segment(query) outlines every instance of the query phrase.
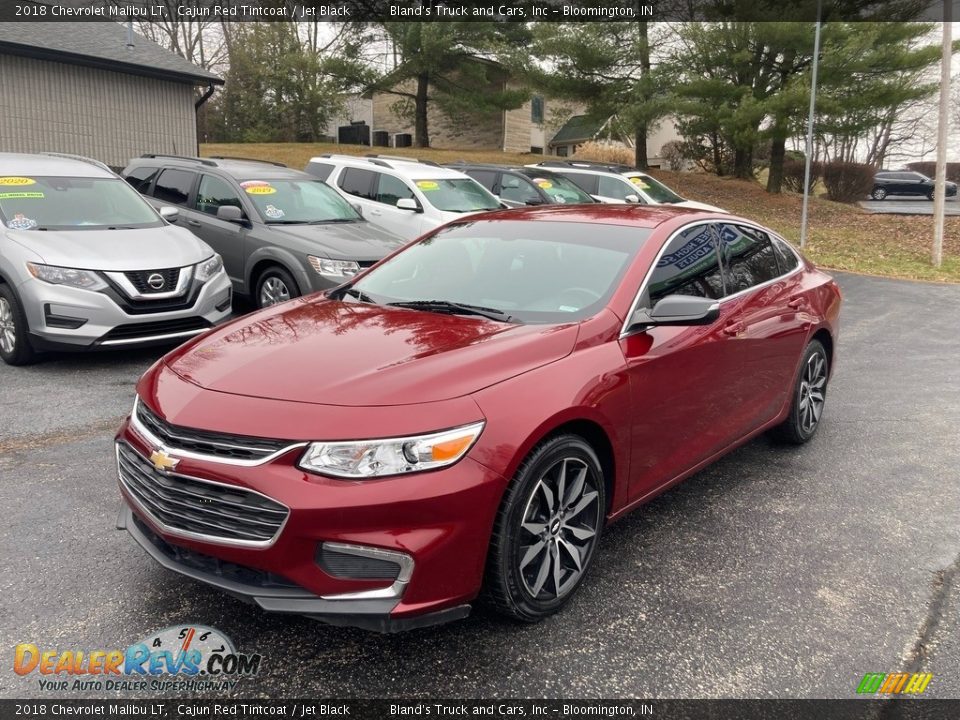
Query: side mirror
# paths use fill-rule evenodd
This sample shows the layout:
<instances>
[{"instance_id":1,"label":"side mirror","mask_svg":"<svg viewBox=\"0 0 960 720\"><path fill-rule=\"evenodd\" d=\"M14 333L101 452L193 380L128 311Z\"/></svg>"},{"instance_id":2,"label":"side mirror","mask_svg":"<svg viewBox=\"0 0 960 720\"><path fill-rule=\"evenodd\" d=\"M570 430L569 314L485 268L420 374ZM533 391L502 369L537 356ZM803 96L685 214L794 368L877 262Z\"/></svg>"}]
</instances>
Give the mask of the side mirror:
<instances>
[{"instance_id":1,"label":"side mirror","mask_svg":"<svg viewBox=\"0 0 960 720\"><path fill-rule=\"evenodd\" d=\"M707 325L713 323L719 316L720 306L717 300L695 296L675 295L670 295L661 299L652 310L641 309L635 312L631 318L630 329L638 329L651 326L684 326Z\"/></svg>"},{"instance_id":2,"label":"side mirror","mask_svg":"<svg viewBox=\"0 0 960 720\"><path fill-rule=\"evenodd\" d=\"M416 212L423 212L415 200L411 198L402 198L397 201L396 206L399 209L408 210Z\"/></svg>"},{"instance_id":3,"label":"side mirror","mask_svg":"<svg viewBox=\"0 0 960 720\"><path fill-rule=\"evenodd\" d=\"M532 197L525 200L525 205L530 206L536 206L545 204L541 198L537 197Z\"/></svg>"},{"instance_id":4,"label":"side mirror","mask_svg":"<svg viewBox=\"0 0 960 720\"><path fill-rule=\"evenodd\" d=\"M164 220L171 223L176 222L179 216L179 209L172 206L163 206L159 208L159 213Z\"/></svg>"},{"instance_id":5,"label":"side mirror","mask_svg":"<svg viewBox=\"0 0 960 720\"><path fill-rule=\"evenodd\" d=\"M627 203L634 204L638 204L642 201L639 196L635 194L627 194L624 199Z\"/></svg>"},{"instance_id":6,"label":"side mirror","mask_svg":"<svg viewBox=\"0 0 960 720\"><path fill-rule=\"evenodd\" d=\"M238 207L231 205L222 205L217 208L216 218L225 221L238 223L242 222L244 218L243 211Z\"/></svg>"}]
</instances>

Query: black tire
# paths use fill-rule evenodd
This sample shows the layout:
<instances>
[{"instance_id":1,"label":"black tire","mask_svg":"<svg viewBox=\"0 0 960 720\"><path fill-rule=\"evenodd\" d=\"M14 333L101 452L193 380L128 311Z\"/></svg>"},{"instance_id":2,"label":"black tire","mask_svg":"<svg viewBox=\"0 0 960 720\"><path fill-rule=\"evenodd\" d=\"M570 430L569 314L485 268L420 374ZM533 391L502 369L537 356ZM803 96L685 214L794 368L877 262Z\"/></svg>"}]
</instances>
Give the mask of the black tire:
<instances>
[{"instance_id":1,"label":"black tire","mask_svg":"<svg viewBox=\"0 0 960 720\"><path fill-rule=\"evenodd\" d=\"M934 199L935 194L933 190L932 190L928 192L926 196L928 200L933 201Z\"/></svg>"},{"instance_id":2,"label":"black tire","mask_svg":"<svg viewBox=\"0 0 960 720\"><path fill-rule=\"evenodd\" d=\"M885 199L888 194L885 188L881 187L874 187L871 196L874 200L881 201Z\"/></svg>"},{"instance_id":3,"label":"black tire","mask_svg":"<svg viewBox=\"0 0 960 720\"><path fill-rule=\"evenodd\" d=\"M606 494L602 467L593 448L579 436L567 434L548 439L537 446L523 462L504 496L495 521L486 567L485 588L486 602L499 613L522 622L534 623L556 612L568 602L586 575L602 530L606 512ZM560 495L560 472L567 478L563 482L562 503L554 502ZM535 534L531 528L542 526L542 532ZM579 559L579 572L575 566L574 552ZM541 486L541 480L550 492L549 497Z\"/></svg>"},{"instance_id":4,"label":"black tire","mask_svg":"<svg viewBox=\"0 0 960 720\"><path fill-rule=\"evenodd\" d=\"M279 266L270 266L261 273L257 280L255 292L253 299L254 304L257 309L271 306L300 296L301 292L294 278L283 268Z\"/></svg>"},{"instance_id":5,"label":"black tire","mask_svg":"<svg viewBox=\"0 0 960 720\"><path fill-rule=\"evenodd\" d=\"M22 308L12 289L6 283L0 283L0 358L9 365L18 366L30 364L36 360L36 353L30 344L28 323Z\"/></svg>"},{"instance_id":6,"label":"black tire","mask_svg":"<svg viewBox=\"0 0 960 720\"><path fill-rule=\"evenodd\" d=\"M798 445L806 443L815 435L820 423L825 402L829 375L829 359L822 343L813 339L806 347L792 393L790 412L786 420L780 425L773 429L772 433L775 438L786 443ZM811 379L810 373L815 370L816 378ZM819 392L819 402L816 401L816 392Z\"/></svg>"}]
</instances>

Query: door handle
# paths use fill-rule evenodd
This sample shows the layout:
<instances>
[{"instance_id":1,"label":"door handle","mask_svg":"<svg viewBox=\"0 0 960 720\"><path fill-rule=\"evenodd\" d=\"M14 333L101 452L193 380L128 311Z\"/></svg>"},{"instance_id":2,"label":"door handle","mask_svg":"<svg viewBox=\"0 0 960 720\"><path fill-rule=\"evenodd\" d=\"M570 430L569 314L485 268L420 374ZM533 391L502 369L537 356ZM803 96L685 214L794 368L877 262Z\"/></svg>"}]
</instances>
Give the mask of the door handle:
<instances>
[{"instance_id":1,"label":"door handle","mask_svg":"<svg viewBox=\"0 0 960 720\"><path fill-rule=\"evenodd\" d=\"M191 219L187 219L187 224L194 227L200 227L201 223L199 221Z\"/></svg>"},{"instance_id":2,"label":"door handle","mask_svg":"<svg viewBox=\"0 0 960 720\"><path fill-rule=\"evenodd\" d=\"M788 302L788 306L792 309L801 309L807 306L807 302L803 296L793 298Z\"/></svg>"},{"instance_id":3,"label":"door handle","mask_svg":"<svg viewBox=\"0 0 960 720\"><path fill-rule=\"evenodd\" d=\"M743 333L746 329L744 324L740 322L733 322L728 324L723 328L723 332L728 335L737 336Z\"/></svg>"}]
</instances>

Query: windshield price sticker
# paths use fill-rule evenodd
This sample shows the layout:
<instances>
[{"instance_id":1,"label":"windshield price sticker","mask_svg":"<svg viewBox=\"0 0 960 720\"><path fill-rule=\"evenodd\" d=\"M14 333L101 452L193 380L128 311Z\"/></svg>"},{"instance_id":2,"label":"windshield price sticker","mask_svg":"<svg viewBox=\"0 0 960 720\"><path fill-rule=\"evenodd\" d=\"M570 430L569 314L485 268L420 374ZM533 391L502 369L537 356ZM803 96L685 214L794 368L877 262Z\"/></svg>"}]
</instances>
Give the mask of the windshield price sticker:
<instances>
[{"instance_id":1,"label":"windshield price sticker","mask_svg":"<svg viewBox=\"0 0 960 720\"><path fill-rule=\"evenodd\" d=\"M417 181L417 185L421 190L428 191L436 190L440 187L438 183L434 181Z\"/></svg>"},{"instance_id":2,"label":"windshield price sticker","mask_svg":"<svg viewBox=\"0 0 960 720\"><path fill-rule=\"evenodd\" d=\"M0 177L0 186L23 186L32 185L36 183L35 179L24 177L9 176L5 177Z\"/></svg>"}]
</instances>

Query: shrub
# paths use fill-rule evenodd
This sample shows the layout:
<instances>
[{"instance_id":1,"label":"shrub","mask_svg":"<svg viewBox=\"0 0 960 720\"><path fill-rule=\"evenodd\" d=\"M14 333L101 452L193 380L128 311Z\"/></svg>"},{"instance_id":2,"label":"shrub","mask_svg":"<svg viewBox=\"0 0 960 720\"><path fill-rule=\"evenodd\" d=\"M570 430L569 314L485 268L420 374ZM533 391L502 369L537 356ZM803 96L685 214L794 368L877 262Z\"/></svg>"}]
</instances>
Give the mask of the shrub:
<instances>
[{"instance_id":1,"label":"shrub","mask_svg":"<svg viewBox=\"0 0 960 720\"><path fill-rule=\"evenodd\" d=\"M802 157L799 159L788 156L784 158L783 169L783 178L782 176L783 187L790 191L798 193L803 193L804 189L805 171L805 161ZM823 168L822 163L815 161L811 163L810 187L812 193L823 176Z\"/></svg>"},{"instance_id":2,"label":"shrub","mask_svg":"<svg viewBox=\"0 0 960 720\"><path fill-rule=\"evenodd\" d=\"M832 161L823 167L823 181L828 192L828 198L835 201L849 203L855 202L866 198L870 193L873 187L873 180L876 169L870 165L837 161Z\"/></svg>"},{"instance_id":3,"label":"shrub","mask_svg":"<svg viewBox=\"0 0 960 720\"><path fill-rule=\"evenodd\" d=\"M607 141L589 141L579 145L572 159L629 165L633 168L635 161L635 155L634 150L619 142Z\"/></svg>"},{"instance_id":4,"label":"shrub","mask_svg":"<svg viewBox=\"0 0 960 720\"><path fill-rule=\"evenodd\" d=\"M673 171L680 171L686 169L689 162L686 152L685 144L677 139L664 144L661 149L660 154L666 162L669 169Z\"/></svg>"}]
</instances>

